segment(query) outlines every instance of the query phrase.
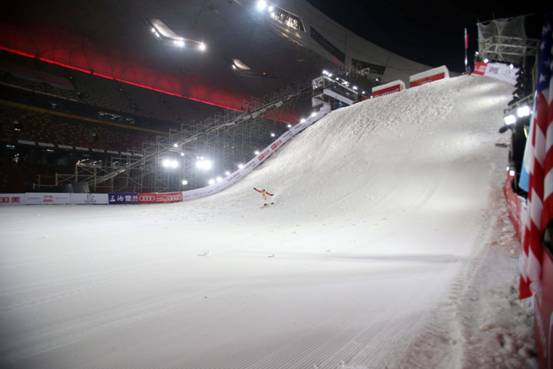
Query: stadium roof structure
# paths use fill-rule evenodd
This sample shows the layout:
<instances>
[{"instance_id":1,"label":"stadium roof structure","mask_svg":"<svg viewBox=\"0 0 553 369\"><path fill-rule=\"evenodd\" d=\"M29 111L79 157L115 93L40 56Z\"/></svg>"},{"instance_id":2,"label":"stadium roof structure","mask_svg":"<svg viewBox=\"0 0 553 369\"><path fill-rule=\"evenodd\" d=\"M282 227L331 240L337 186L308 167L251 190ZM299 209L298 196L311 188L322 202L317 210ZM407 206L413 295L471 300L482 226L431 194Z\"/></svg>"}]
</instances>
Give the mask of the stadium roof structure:
<instances>
[{"instance_id":1,"label":"stadium roof structure","mask_svg":"<svg viewBox=\"0 0 553 369\"><path fill-rule=\"evenodd\" d=\"M363 70L369 78L384 82L397 79L406 80L410 74L422 71L428 67L392 53L352 33L303 0L283 0L274 5L256 0L215 0L159 1L133 0L72 2L56 0L46 2L23 0L6 4L0 17L0 50L144 88L231 110L244 110L244 101L252 97L260 97L293 83L306 82L320 74L323 68L351 70ZM192 49L184 40L194 40ZM161 26L164 35L158 34Z\"/></svg>"}]
</instances>

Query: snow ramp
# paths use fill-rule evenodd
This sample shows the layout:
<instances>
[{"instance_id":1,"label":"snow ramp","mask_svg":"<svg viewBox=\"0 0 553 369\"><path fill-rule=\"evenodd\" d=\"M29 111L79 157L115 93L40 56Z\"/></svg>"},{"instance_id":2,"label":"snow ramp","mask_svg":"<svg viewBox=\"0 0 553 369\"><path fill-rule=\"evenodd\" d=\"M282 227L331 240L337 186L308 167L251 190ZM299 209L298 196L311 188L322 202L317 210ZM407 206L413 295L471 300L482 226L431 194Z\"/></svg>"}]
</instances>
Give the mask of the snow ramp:
<instances>
[{"instance_id":1,"label":"snow ramp","mask_svg":"<svg viewBox=\"0 0 553 369\"><path fill-rule=\"evenodd\" d=\"M459 368L464 365L458 318L448 298L463 288L462 269L491 238L506 160L506 150L495 146L502 121L502 110L510 98L511 86L485 78L465 76L440 81L361 103L332 113L299 135L253 173L229 189L211 197L173 205L105 207L21 207L0 209L3 239L0 249L0 366L4 368L155 368L310 369ZM253 186L275 192L275 205L265 208Z\"/></svg>"}]
</instances>

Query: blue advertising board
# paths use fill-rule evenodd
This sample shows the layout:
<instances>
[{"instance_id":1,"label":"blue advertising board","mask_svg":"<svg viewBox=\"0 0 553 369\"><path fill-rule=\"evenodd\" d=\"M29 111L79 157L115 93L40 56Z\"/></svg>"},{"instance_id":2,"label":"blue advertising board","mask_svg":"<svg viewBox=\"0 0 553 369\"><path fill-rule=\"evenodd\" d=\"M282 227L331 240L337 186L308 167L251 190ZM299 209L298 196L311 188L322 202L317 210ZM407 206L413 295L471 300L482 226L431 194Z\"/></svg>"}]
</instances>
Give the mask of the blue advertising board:
<instances>
[{"instance_id":1,"label":"blue advertising board","mask_svg":"<svg viewBox=\"0 0 553 369\"><path fill-rule=\"evenodd\" d=\"M113 193L109 193L109 204L136 204L139 202L138 199L138 193L134 192L111 192Z\"/></svg>"}]
</instances>

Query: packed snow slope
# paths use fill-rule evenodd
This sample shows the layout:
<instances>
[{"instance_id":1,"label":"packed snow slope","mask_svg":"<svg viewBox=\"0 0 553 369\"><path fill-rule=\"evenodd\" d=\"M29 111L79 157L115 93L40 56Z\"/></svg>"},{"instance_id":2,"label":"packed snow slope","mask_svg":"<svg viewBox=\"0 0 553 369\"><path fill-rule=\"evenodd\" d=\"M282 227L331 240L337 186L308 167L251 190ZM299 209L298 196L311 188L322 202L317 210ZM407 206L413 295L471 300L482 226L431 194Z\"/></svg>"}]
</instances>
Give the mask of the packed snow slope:
<instances>
[{"instance_id":1,"label":"packed snow slope","mask_svg":"<svg viewBox=\"0 0 553 369\"><path fill-rule=\"evenodd\" d=\"M489 79L465 76L426 85L336 111L302 133L246 179L220 194L185 204L107 207L13 207L0 209L0 363L2 368L184 368L189 369L212 368L380 368L419 367L452 368L463 366L462 350L439 336L445 331L458 329L442 302L458 288L460 271L492 236L490 229L504 172L506 151L495 146L504 108L510 97L511 87ZM275 205L264 209L254 186L275 192ZM447 342L448 350L435 352Z\"/></svg>"}]
</instances>

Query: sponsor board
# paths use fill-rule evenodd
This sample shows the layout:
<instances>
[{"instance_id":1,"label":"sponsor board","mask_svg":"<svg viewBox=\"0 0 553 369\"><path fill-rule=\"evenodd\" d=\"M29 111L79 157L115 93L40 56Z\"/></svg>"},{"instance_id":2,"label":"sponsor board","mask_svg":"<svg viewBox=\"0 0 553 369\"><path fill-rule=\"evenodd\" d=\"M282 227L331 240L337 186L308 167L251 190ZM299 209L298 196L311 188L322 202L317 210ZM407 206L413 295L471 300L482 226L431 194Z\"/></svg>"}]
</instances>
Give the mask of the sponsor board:
<instances>
[{"instance_id":1,"label":"sponsor board","mask_svg":"<svg viewBox=\"0 0 553 369\"><path fill-rule=\"evenodd\" d=\"M410 87L415 87L442 79L449 78L449 72L446 66L441 66L436 68L410 76L409 80L410 82Z\"/></svg>"},{"instance_id":2,"label":"sponsor board","mask_svg":"<svg viewBox=\"0 0 553 369\"><path fill-rule=\"evenodd\" d=\"M179 202L183 201L183 192L170 192L168 193L138 193L138 203L143 204L166 203L170 203Z\"/></svg>"},{"instance_id":3,"label":"sponsor board","mask_svg":"<svg viewBox=\"0 0 553 369\"><path fill-rule=\"evenodd\" d=\"M109 203L108 194L88 193L70 193L71 200L71 204L78 205L105 205Z\"/></svg>"},{"instance_id":4,"label":"sponsor board","mask_svg":"<svg viewBox=\"0 0 553 369\"><path fill-rule=\"evenodd\" d=\"M62 205L71 204L71 194L67 193L25 193L25 205Z\"/></svg>"},{"instance_id":5,"label":"sponsor board","mask_svg":"<svg viewBox=\"0 0 553 369\"><path fill-rule=\"evenodd\" d=\"M510 84L515 86L517 79L517 73L519 69L515 67L511 67L510 65L499 63L488 63L485 71L484 76L496 79Z\"/></svg>"},{"instance_id":6,"label":"sponsor board","mask_svg":"<svg viewBox=\"0 0 553 369\"><path fill-rule=\"evenodd\" d=\"M134 192L113 192L108 194L109 204L137 204L138 202L138 193Z\"/></svg>"},{"instance_id":7,"label":"sponsor board","mask_svg":"<svg viewBox=\"0 0 553 369\"><path fill-rule=\"evenodd\" d=\"M0 206L5 205L21 205L25 204L25 194L21 193L16 193L12 194L0 194Z\"/></svg>"},{"instance_id":8,"label":"sponsor board","mask_svg":"<svg viewBox=\"0 0 553 369\"><path fill-rule=\"evenodd\" d=\"M372 94L371 95L372 97L376 97L385 95L390 94L401 91L405 89L405 84L404 82L400 80L396 80L379 86L375 86L372 90Z\"/></svg>"}]
</instances>

